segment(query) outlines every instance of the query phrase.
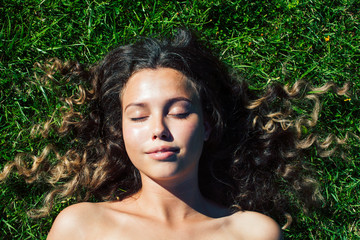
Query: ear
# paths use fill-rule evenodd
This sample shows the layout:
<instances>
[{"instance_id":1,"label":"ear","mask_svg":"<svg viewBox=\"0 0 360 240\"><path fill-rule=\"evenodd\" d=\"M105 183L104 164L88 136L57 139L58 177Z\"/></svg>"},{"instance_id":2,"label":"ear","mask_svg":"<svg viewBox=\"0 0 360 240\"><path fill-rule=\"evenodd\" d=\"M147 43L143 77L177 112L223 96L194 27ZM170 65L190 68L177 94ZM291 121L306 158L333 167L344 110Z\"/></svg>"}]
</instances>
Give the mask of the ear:
<instances>
[{"instance_id":1,"label":"ear","mask_svg":"<svg viewBox=\"0 0 360 240\"><path fill-rule=\"evenodd\" d=\"M207 141L208 140L212 130L212 128L209 122L205 120L204 123L204 131L205 129L204 134L204 141Z\"/></svg>"}]
</instances>

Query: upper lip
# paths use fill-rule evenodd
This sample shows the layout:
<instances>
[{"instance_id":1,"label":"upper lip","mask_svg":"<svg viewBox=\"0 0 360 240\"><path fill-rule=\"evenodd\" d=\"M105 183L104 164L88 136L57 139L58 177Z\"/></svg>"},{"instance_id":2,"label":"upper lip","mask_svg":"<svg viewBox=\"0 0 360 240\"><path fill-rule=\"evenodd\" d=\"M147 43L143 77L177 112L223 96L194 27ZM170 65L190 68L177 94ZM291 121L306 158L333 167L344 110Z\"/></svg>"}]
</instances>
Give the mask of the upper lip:
<instances>
[{"instance_id":1,"label":"upper lip","mask_svg":"<svg viewBox=\"0 0 360 240\"><path fill-rule=\"evenodd\" d=\"M151 150L146 151L147 154L161 152L169 152L167 151L178 152L179 150L180 149L176 147L164 146L159 146L161 147L156 147L149 149Z\"/></svg>"}]
</instances>

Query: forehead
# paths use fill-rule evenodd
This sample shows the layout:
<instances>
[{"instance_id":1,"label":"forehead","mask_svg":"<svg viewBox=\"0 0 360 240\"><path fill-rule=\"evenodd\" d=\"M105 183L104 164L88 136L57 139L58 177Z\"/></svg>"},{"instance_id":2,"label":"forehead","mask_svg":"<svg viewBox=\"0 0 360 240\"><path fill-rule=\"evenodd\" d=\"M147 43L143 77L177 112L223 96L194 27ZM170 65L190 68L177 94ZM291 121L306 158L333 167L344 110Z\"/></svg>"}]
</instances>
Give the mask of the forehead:
<instances>
[{"instance_id":1,"label":"forehead","mask_svg":"<svg viewBox=\"0 0 360 240\"><path fill-rule=\"evenodd\" d=\"M122 103L125 105L130 102L153 101L164 99L169 99L179 97L186 97L192 100L198 99L198 95L193 83L188 79L185 75L178 71L170 68L160 68L156 69L144 69L137 72L130 77L123 90L121 96Z\"/></svg>"}]
</instances>

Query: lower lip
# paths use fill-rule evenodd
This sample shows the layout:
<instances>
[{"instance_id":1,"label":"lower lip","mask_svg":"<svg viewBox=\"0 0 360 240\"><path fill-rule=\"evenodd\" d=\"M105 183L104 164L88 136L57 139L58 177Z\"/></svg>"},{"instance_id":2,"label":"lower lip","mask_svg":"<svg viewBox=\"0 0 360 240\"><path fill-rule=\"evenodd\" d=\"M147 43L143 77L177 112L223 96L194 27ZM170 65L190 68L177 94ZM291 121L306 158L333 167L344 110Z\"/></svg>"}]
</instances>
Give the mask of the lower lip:
<instances>
[{"instance_id":1,"label":"lower lip","mask_svg":"<svg viewBox=\"0 0 360 240\"><path fill-rule=\"evenodd\" d=\"M163 152L156 152L147 154L153 159L156 160L167 160L174 155L175 155L175 152L173 151L165 151Z\"/></svg>"}]
</instances>

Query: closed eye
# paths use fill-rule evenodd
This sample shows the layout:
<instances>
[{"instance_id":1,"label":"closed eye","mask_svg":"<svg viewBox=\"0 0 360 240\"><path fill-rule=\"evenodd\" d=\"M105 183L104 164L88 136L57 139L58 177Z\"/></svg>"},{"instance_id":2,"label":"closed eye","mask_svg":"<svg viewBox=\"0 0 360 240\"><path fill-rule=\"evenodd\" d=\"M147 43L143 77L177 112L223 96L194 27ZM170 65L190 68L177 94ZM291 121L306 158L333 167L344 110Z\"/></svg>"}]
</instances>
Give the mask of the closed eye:
<instances>
[{"instance_id":1,"label":"closed eye","mask_svg":"<svg viewBox=\"0 0 360 240\"><path fill-rule=\"evenodd\" d=\"M146 120L148 118L146 116L144 117L130 118L131 121L137 122L141 122Z\"/></svg>"},{"instance_id":2,"label":"closed eye","mask_svg":"<svg viewBox=\"0 0 360 240\"><path fill-rule=\"evenodd\" d=\"M190 112L185 112L187 113L172 114L169 115L180 119L186 119L190 114Z\"/></svg>"}]
</instances>

